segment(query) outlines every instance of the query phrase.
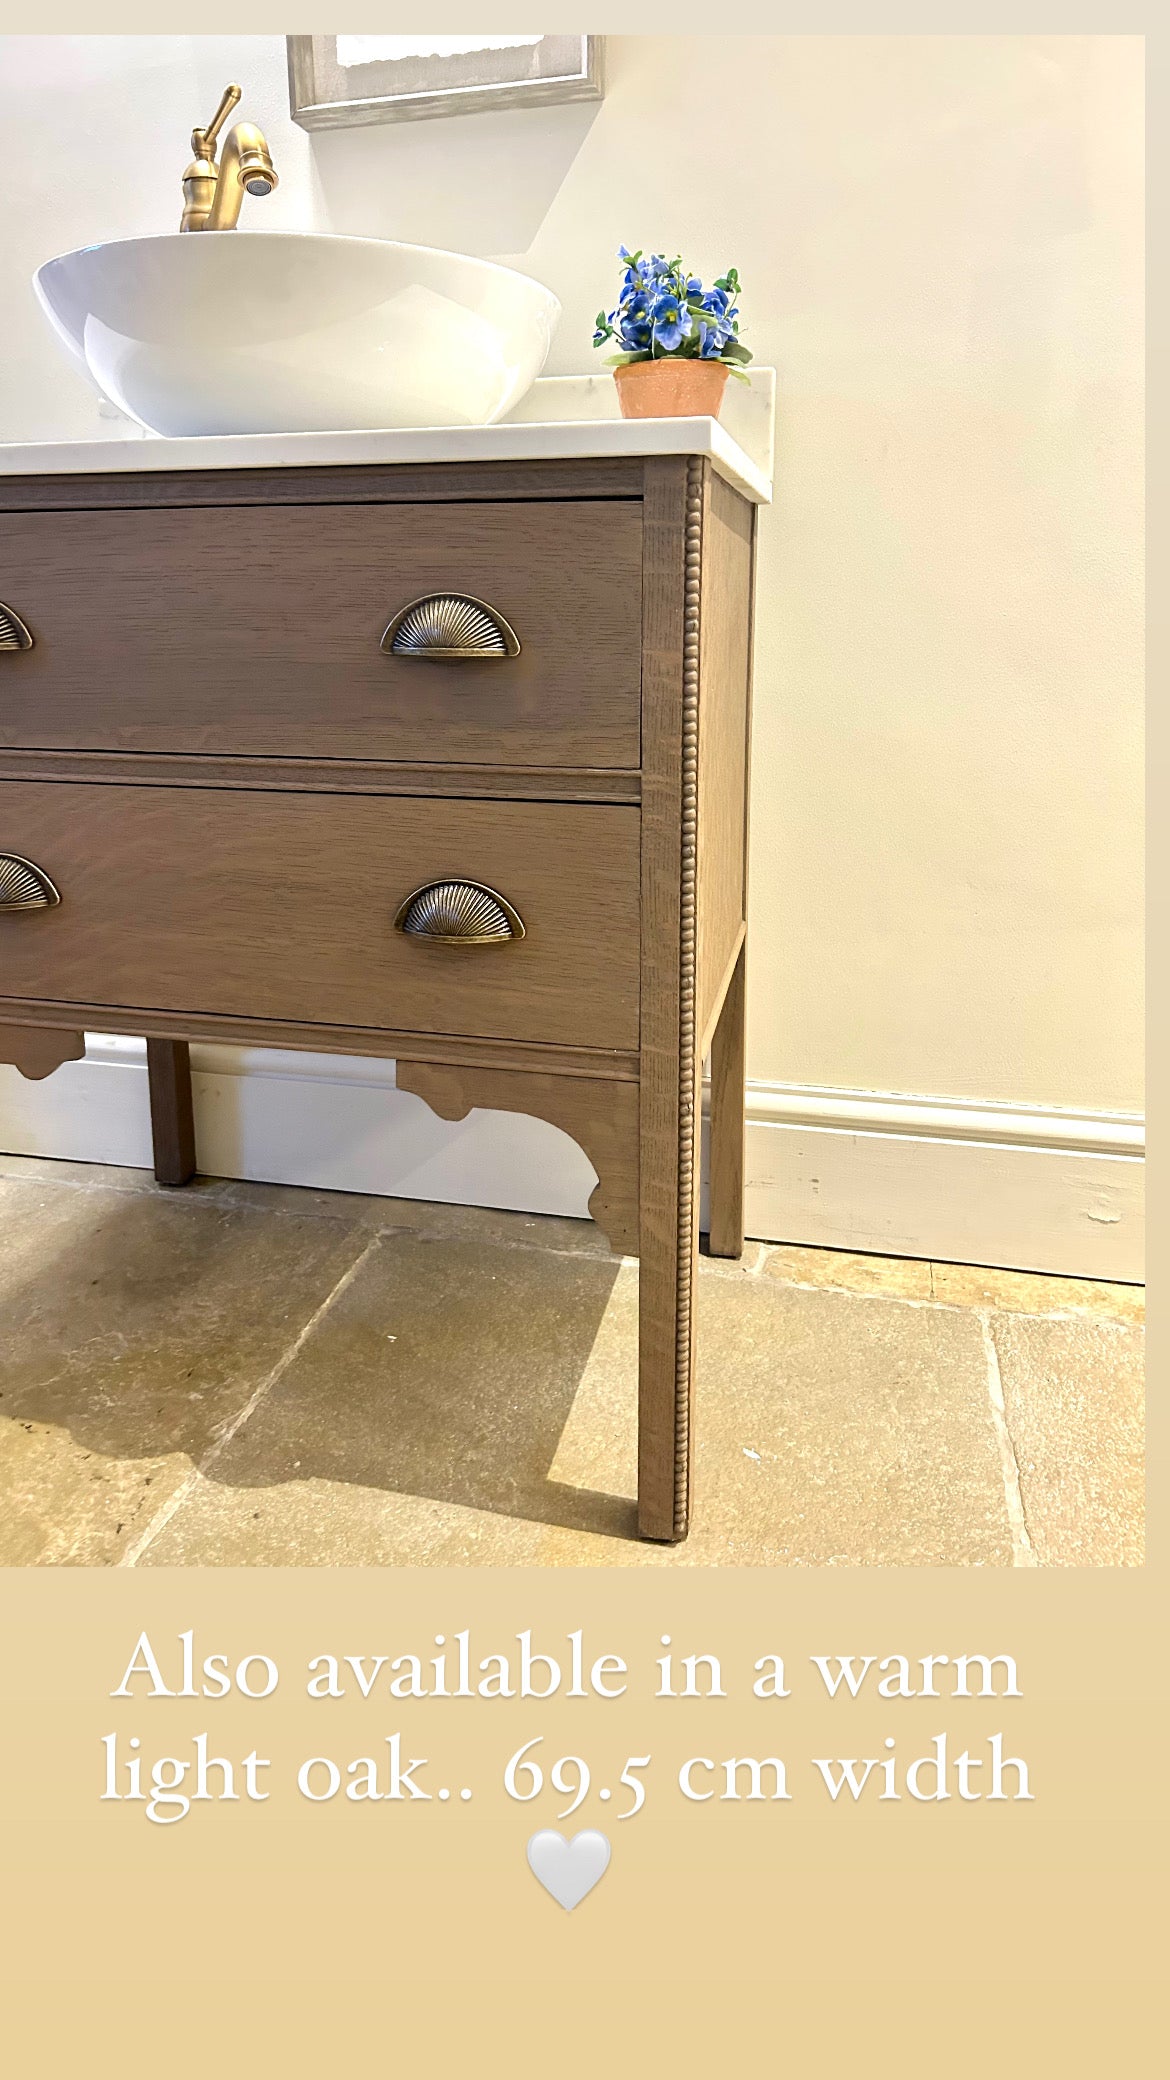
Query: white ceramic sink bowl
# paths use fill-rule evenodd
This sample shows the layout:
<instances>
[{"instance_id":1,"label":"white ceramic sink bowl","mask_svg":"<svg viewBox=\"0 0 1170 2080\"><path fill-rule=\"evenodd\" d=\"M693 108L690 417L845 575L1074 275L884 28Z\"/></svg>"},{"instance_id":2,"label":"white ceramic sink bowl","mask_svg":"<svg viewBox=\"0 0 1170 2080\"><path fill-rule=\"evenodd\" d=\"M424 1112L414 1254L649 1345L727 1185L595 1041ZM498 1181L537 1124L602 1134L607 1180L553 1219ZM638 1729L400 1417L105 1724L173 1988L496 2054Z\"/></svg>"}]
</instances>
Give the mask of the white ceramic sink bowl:
<instances>
[{"instance_id":1,"label":"white ceramic sink bowl","mask_svg":"<svg viewBox=\"0 0 1170 2080\"><path fill-rule=\"evenodd\" d=\"M97 244L48 261L34 276L35 291L56 333L99 391L148 431L173 436L492 424L520 399L543 367L561 307L551 292L526 276L480 259L393 242L309 234L236 231L163 236Z\"/></svg>"}]
</instances>

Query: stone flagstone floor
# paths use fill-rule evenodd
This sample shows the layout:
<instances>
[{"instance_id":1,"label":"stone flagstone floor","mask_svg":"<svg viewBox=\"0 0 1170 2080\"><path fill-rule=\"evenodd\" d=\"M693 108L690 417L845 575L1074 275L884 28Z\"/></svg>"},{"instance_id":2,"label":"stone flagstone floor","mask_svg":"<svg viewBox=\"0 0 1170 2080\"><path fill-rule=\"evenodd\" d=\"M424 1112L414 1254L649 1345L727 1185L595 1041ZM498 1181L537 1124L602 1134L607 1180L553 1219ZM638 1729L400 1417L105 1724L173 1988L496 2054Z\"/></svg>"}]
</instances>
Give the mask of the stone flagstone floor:
<instances>
[{"instance_id":1,"label":"stone flagstone floor","mask_svg":"<svg viewBox=\"0 0 1170 2080\"><path fill-rule=\"evenodd\" d=\"M593 1224L207 1179L164 1193L142 1172L0 1156L0 1566L389 1565L1133 1566L1142 1562L1142 1291L1134 1287L750 1243L741 1266L704 1260L698 1284L696 1516L690 1540L676 1549L641 1545L633 1536L637 1265L614 1258Z\"/></svg>"}]
</instances>

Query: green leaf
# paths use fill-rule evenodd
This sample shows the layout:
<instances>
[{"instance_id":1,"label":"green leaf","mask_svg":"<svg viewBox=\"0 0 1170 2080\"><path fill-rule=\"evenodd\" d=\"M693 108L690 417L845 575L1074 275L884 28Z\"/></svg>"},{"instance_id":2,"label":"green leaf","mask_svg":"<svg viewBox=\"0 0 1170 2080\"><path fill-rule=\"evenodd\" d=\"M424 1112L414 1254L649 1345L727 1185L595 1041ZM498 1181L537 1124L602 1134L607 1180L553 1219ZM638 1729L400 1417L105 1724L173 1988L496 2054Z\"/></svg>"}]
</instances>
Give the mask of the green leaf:
<instances>
[{"instance_id":1,"label":"green leaf","mask_svg":"<svg viewBox=\"0 0 1170 2080\"><path fill-rule=\"evenodd\" d=\"M752 351L737 340L728 343L724 348L720 358L729 362L750 363L754 357Z\"/></svg>"}]
</instances>

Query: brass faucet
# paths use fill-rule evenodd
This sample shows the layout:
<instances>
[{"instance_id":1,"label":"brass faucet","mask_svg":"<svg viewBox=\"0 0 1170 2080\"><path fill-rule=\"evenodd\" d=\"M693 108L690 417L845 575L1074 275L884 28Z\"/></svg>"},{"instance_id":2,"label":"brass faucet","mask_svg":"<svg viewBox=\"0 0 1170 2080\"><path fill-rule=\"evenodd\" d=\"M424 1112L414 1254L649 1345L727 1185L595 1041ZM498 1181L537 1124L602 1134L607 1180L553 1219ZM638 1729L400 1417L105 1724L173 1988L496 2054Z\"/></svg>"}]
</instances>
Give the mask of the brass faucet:
<instances>
[{"instance_id":1,"label":"brass faucet","mask_svg":"<svg viewBox=\"0 0 1170 2080\"><path fill-rule=\"evenodd\" d=\"M231 230L237 226L245 190L256 197L271 194L278 184L266 139L257 127L248 123L236 124L224 141L221 164L214 158L214 145L225 118L241 99L242 89L233 83L227 87L210 125L192 130L191 145L194 157L182 177L184 205L179 231Z\"/></svg>"}]
</instances>

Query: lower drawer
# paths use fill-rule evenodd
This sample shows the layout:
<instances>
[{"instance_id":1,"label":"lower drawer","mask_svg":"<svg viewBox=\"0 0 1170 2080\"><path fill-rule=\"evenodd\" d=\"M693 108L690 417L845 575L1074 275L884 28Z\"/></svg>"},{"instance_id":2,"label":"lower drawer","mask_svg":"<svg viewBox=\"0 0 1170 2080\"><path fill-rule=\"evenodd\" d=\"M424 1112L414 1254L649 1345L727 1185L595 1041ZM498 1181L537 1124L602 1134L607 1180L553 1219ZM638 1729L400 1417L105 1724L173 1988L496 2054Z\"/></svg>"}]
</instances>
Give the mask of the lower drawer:
<instances>
[{"instance_id":1,"label":"lower drawer","mask_svg":"<svg viewBox=\"0 0 1170 2080\"><path fill-rule=\"evenodd\" d=\"M60 894L59 905L0 912L0 995L48 1001L221 1014L627 1050L638 1043L639 811L630 807L257 792L88 784L0 782L0 850L34 862ZM393 924L404 900L425 883L469 879L499 893L523 923L524 934L499 943L451 945L406 935Z\"/></svg>"}]
</instances>

